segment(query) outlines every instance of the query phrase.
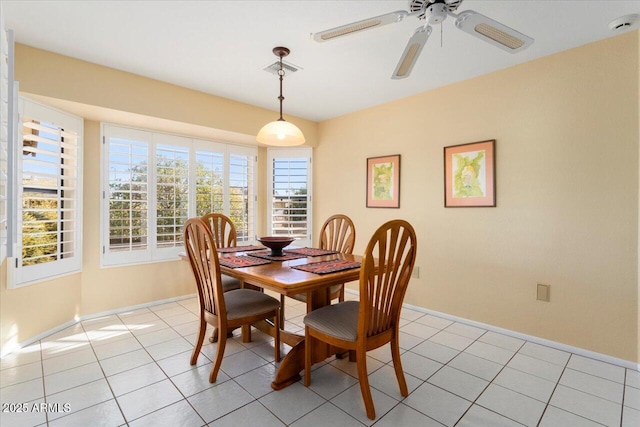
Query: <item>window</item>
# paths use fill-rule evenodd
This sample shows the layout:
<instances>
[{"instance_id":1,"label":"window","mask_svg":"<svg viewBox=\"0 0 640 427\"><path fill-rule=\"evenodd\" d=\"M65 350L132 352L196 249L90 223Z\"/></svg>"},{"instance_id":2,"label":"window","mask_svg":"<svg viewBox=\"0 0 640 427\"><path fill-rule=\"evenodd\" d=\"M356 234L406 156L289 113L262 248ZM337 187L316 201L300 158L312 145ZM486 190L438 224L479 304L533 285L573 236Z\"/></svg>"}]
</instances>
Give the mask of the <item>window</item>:
<instances>
[{"instance_id":1,"label":"window","mask_svg":"<svg viewBox=\"0 0 640 427\"><path fill-rule=\"evenodd\" d=\"M149 208L148 193L148 173L149 145L146 141L150 139L150 133L127 130L118 130L117 134L112 135L108 140L108 147L107 168L102 168L107 171L107 190L103 192L103 199L107 197L109 233L104 252L108 251L116 261L123 260L137 261L147 259L146 252L149 248L148 235Z\"/></svg>"},{"instance_id":2,"label":"window","mask_svg":"<svg viewBox=\"0 0 640 427\"><path fill-rule=\"evenodd\" d=\"M182 247L182 226L189 217L189 148L182 146L176 146L161 144L157 144L155 152L156 190L156 232L158 248L169 248Z\"/></svg>"},{"instance_id":3,"label":"window","mask_svg":"<svg viewBox=\"0 0 640 427\"><path fill-rule=\"evenodd\" d=\"M252 209L256 196L254 192L254 162L255 157L248 154L235 153L231 153L229 157L229 202L228 215L232 220L236 227L238 244L247 243L254 238L255 232L254 233Z\"/></svg>"},{"instance_id":4,"label":"window","mask_svg":"<svg viewBox=\"0 0 640 427\"><path fill-rule=\"evenodd\" d=\"M177 254L183 250L182 226L189 217L200 216L210 212L221 212L233 219L238 231L238 240L247 242L254 237L255 199L255 184L253 178L257 153L256 149L205 141L105 124L103 128L104 141L103 164L103 265L115 265L177 259Z\"/></svg>"},{"instance_id":5,"label":"window","mask_svg":"<svg viewBox=\"0 0 640 427\"><path fill-rule=\"evenodd\" d=\"M311 163L312 151L309 147L300 149L268 149L269 199L269 219L270 235L277 236L288 236L296 238L296 245L305 246L312 246L311 225L311 187Z\"/></svg>"},{"instance_id":6,"label":"window","mask_svg":"<svg viewBox=\"0 0 640 427\"><path fill-rule=\"evenodd\" d=\"M81 199L82 190L81 167L81 149L82 119L25 98L19 98L22 150L18 153L17 204L21 209L17 217L17 248L14 279L13 285L17 286L79 271L81 267L82 212Z\"/></svg>"}]
</instances>

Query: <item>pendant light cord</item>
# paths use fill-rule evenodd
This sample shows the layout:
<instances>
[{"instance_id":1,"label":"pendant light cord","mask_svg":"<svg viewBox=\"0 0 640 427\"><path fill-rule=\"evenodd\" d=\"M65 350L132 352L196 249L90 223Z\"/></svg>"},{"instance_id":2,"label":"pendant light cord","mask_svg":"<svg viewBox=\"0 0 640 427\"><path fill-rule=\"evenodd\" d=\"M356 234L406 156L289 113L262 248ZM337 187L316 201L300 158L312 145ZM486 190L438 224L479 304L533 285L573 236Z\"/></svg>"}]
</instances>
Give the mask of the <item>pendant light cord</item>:
<instances>
[{"instance_id":1,"label":"pendant light cord","mask_svg":"<svg viewBox=\"0 0 640 427\"><path fill-rule=\"evenodd\" d=\"M280 70L278 71L280 84L280 93L278 98L280 103L280 117L277 121L284 121L283 116L283 106L282 108L284 98L282 94L283 90L283 83L284 71L283 67L282 56L280 56Z\"/></svg>"}]
</instances>

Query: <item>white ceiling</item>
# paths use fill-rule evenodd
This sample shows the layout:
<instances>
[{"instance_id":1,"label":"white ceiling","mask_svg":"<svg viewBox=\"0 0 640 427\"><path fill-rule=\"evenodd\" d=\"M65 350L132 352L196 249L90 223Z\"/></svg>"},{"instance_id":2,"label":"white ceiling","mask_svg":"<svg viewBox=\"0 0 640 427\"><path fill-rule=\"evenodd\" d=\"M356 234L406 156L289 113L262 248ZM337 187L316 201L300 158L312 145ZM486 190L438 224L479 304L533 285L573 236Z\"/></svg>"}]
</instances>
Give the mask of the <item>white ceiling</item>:
<instances>
[{"instance_id":1,"label":"white ceiling","mask_svg":"<svg viewBox=\"0 0 640 427\"><path fill-rule=\"evenodd\" d=\"M410 77L403 80L391 80L390 76L409 38L420 23L414 16L399 23L324 43L312 41L311 33L408 7L408 1L321 1L317 0L295 1L22 1L1 0L6 26L14 30L17 42L201 91L274 110L278 109L278 77L261 69L278 59L272 53L272 47L280 45L291 48L291 54L286 60L304 70L286 76L284 84L284 113L319 121L432 89L615 35L607 26L610 21L623 15L640 12L640 1L532 1L491 1L465 0L457 11L475 10L534 38L534 44L521 54L511 55L456 29L450 17L442 25L443 36L441 48L440 29L436 26Z\"/></svg>"}]
</instances>

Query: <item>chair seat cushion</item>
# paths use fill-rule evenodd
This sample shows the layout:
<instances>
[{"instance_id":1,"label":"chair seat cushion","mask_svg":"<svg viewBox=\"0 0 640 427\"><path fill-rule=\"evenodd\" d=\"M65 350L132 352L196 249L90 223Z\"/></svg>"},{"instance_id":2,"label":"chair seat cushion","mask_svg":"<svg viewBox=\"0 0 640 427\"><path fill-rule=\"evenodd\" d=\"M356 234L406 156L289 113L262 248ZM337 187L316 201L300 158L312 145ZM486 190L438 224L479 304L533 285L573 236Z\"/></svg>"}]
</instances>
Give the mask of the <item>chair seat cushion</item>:
<instances>
[{"instance_id":1,"label":"chair seat cushion","mask_svg":"<svg viewBox=\"0 0 640 427\"><path fill-rule=\"evenodd\" d=\"M236 289L225 293L224 297L227 313L227 318L230 320L257 315L275 310L280 306L280 302L276 299L258 291L247 289Z\"/></svg>"},{"instance_id":2,"label":"chair seat cushion","mask_svg":"<svg viewBox=\"0 0 640 427\"><path fill-rule=\"evenodd\" d=\"M357 335L357 331L359 304L359 301L346 301L333 305L329 305L313 311L304 317L304 324L310 328L339 339L350 341L356 341Z\"/></svg>"},{"instance_id":3,"label":"chair seat cushion","mask_svg":"<svg viewBox=\"0 0 640 427\"><path fill-rule=\"evenodd\" d=\"M221 277L223 292L227 292L231 290L238 289L242 288L242 281L236 278L231 277L223 274Z\"/></svg>"},{"instance_id":4,"label":"chair seat cushion","mask_svg":"<svg viewBox=\"0 0 640 427\"><path fill-rule=\"evenodd\" d=\"M339 297L339 292L341 289L343 285L341 284L339 285L334 285L330 287L330 295L331 299L334 299ZM307 300L307 294L305 293L301 293L299 294L291 295L290 297L294 299L299 301L306 302Z\"/></svg>"}]
</instances>

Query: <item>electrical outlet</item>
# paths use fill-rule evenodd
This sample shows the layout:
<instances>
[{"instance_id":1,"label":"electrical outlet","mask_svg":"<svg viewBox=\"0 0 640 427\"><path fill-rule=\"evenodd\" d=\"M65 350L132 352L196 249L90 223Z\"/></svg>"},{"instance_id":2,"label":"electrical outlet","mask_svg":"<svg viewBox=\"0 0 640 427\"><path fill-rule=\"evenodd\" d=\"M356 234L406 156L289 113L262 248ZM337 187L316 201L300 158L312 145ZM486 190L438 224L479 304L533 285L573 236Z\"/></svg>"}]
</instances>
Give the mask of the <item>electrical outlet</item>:
<instances>
[{"instance_id":1,"label":"electrical outlet","mask_svg":"<svg viewBox=\"0 0 640 427\"><path fill-rule=\"evenodd\" d=\"M411 277L414 278L419 278L419 268L418 266L414 266Z\"/></svg>"},{"instance_id":2,"label":"electrical outlet","mask_svg":"<svg viewBox=\"0 0 640 427\"><path fill-rule=\"evenodd\" d=\"M550 300L550 286L551 285L538 283L537 286L537 297L536 299L540 301L549 302Z\"/></svg>"}]
</instances>

